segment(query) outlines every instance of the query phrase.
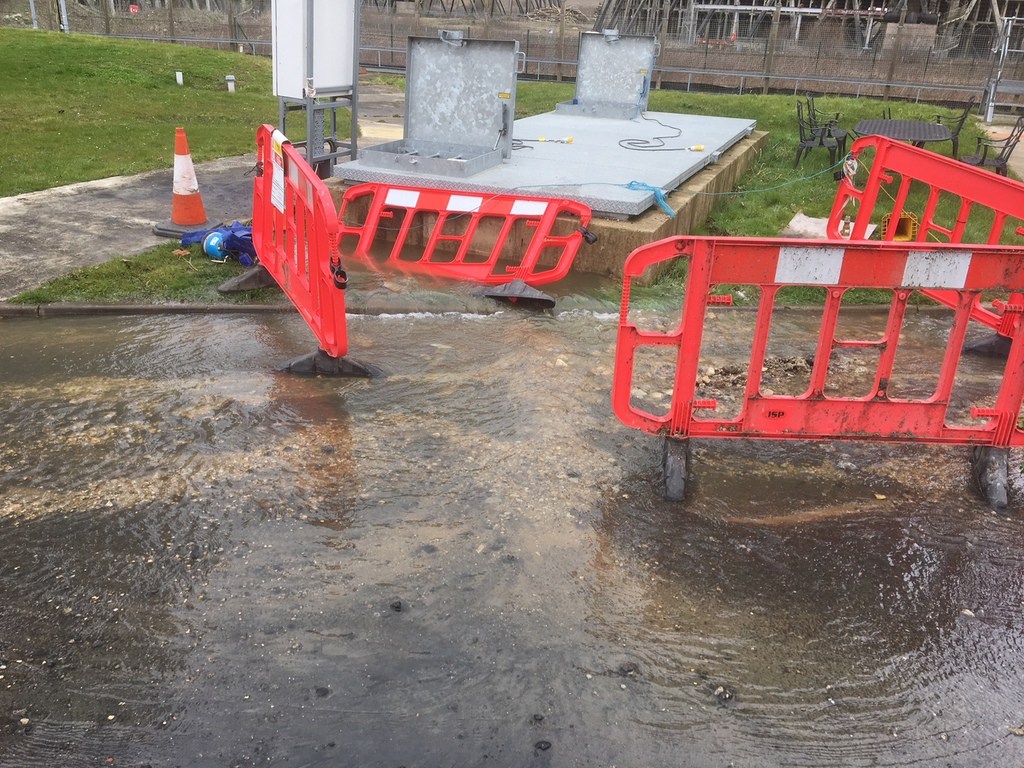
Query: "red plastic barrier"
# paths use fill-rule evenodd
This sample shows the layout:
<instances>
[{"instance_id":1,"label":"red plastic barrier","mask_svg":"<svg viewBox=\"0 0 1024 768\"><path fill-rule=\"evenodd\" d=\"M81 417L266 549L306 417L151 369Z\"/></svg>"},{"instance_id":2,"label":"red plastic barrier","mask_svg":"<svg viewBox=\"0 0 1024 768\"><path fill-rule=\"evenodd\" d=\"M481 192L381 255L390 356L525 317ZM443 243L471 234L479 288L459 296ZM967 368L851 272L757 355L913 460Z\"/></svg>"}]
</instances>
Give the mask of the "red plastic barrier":
<instances>
[{"instance_id":1,"label":"red plastic barrier","mask_svg":"<svg viewBox=\"0 0 1024 768\"><path fill-rule=\"evenodd\" d=\"M877 136L867 136L854 141L849 154L856 163L866 151L874 151L862 190L847 176L840 181L827 228L828 237L835 239L863 240L871 223L879 224L884 212L889 214L888 225L881 233L881 240L895 240L903 214L912 214L918 223L911 240L918 243L963 243L968 224L977 221L985 236L972 241L995 245L1010 235L1024 235L1024 184L908 144ZM977 306L972 317L1008 337L1005 327L1019 322L1019 314L1005 312L1005 305L1000 303L991 310ZM926 290L922 293L947 306L955 306L957 296L942 290ZM1014 306L1024 303L1024 296L1012 295L1006 305Z\"/></svg>"},{"instance_id":2,"label":"red plastic barrier","mask_svg":"<svg viewBox=\"0 0 1024 768\"><path fill-rule=\"evenodd\" d=\"M1024 391L1024 334L1019 323L1006 324L1012 343L993 407L974 407L969 415L979 423L963 426L949 424L950 397L970 319L983 291L994 289L1017 291L1024 289L1024 262L1018 250L1009 247L848 242L817 240L676 237L660 241L633 251L626 262L612 396L615 413L628 426L677 438L690 437L912 441L1004 447L1024 445L1024 433L1016 426ZM742 284L761 289L749 359L738 414L733 418L714 418L717 401L699 396L698 378L707 304L722 304L713 292L717 284ZM777 395L761 383L778 291L787 286L817 286L827 294L820 325L809 340L814 349L807 390L797 395ZM938 289L955 298L948 340L932 391L928 395L896 397L889 392L909 299L914 290ZM666 330L641 330L629 319L631 283L653 265L676 258L688 262L682 315L677 325ZM851 288L881 288L894 292L884 332L879 339L840 339L836 334L843 294ZM839 396L830 384L829 360L843 350L870 350L879 356L871 390L858 397ZM674 361L674 371L660 371L658 386L671 391L671 399L660 414L639 404L643 399L634 382L637 353L667 347L667 359ZM1018 317L1024 307L1008 305L1006 312Z\"/></svg>"},{"instance_id":3,"label":"red plastic barrier","mask_svg":"<svg viewBox=\"0 0 1024 768\"><path fill-rule=\"evenodd\" d=\"M373 183L355 186L346 191L339 216L343 251L372 265L386 263L389 267L486 284L505 284L516 278L534 286L563 279L571 267L591 215L589 207L574 201L503 194L446 191L438 189L405 187ZM533 230L520 257L504 260L513 248L505 247L511 237L523 233L523 226ZM375 242L390 252L380 261L373 254ZM394 232L393 242L379 237L381 231ZM353 222L355 207L360 210L361 221ZM414 239L422 239L422 244L413 245ZM366 206L365 217L360 207Z\"/></svg>"},{"instance_id":4,"label":"red plastic barrier","mask_svg":"<svg viewBox=\"0 0 1024 768\"><path fill-rule=\"evenodd\" d=\"M348 350L345 308L345 274L342 270L338 253L339 234L336 210L327 188L301 155L282 134L269 125L262 125L257 132L258 174L254 186L253 213L253 243L262 266L267 269L295 306L317 338L321 348L332 357L343 357Z\"/></svg>"}]
</instances>

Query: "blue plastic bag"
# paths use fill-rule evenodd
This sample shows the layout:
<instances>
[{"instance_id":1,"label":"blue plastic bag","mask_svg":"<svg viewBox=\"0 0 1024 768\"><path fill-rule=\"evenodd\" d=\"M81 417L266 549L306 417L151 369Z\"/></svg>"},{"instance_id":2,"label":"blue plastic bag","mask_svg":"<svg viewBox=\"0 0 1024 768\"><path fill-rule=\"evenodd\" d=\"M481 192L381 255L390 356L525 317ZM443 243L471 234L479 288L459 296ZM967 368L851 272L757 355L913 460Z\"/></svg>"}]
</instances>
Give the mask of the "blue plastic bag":
<instances>
[{"instance_id":1,"label":"blue plastic bag","mask_svg":"<svg viewBox=\"0 0 1024 768\"><path fill-rule=\"evenodd\" d=\"M185 233L181 240L181 245L201 244L210 233L218 233L222 236L221 249L238 260L241 265L248 267L253 266L259 262L252 240L252 227L236 221L232 224L205 230Z\"/></svg>"}]
</instances>

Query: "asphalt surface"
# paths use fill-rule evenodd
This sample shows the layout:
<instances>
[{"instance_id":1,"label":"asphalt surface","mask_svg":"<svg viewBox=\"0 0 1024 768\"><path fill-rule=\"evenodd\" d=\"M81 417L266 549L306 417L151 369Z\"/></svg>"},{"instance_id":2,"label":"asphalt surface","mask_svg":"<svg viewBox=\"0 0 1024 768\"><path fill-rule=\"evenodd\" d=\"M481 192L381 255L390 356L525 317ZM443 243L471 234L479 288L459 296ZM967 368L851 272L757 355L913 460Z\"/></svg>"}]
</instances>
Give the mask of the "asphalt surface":
<instances>
[{"instance_id":1,"label":"asphalt surface","mask_svg":"<svg viewBox=\"0 0 1024 768\"><path fill-rule=\"evenodd\" d=\"M0 199L0 299L6 299L81 267L99 264L116 258L137 255L169 240L153 233L154 225L170 221L172 197L173 170L165 170L76 184ZM252 171L256 162L254 155L228 158L196 165L196 174L207 215L214 222L250 219L252 209Z\"/></svg>"},{"instance_id":2,"label":"asphalt surface","mask_svg":"<svg viewBox=\"0 0 1024 768\"><path fill-rule=\"evenodd\" d=\"M74 184L0 199L0 300L4 300L80 268L142 253L171 239L154 234L154 225L169 223L173 198L173 135L168 138L168 168L161 170ZM221 222L246 221L252 218L252 187L256 153L194 164L198 185L211 226ZM405 94L377 86L361 86L359 93L360 146L401 138Z\"/></svg>"}]
</instances>

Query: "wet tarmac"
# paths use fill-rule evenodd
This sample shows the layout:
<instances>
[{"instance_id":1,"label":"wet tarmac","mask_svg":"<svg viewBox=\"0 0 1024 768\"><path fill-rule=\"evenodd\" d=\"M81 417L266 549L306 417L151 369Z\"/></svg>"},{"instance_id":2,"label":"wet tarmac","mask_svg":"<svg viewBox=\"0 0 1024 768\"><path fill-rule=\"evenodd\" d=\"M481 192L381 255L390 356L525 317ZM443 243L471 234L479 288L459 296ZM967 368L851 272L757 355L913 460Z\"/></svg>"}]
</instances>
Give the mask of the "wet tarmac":
<instances>
[{"instance_id":1,"label":"wet tarmac","mask_svg":"<svg viewBox=\"0 0 1024 768\"><path fill-rule=\"evenodd\" d=\"M5 766L545 766L1007 766L1024 764L1024 522L1016 508L994 515L970 489L968 459L961 449L894 445L710 442L696 444L693 487L682 505L661 500L659 441L621 426L608 406L617 313L576 310L541 315L452 313L353 317L352 355L385 368L385 379L343 380L291 377L273 369L312 348L310 333L295 315L147 317L4 320L0 346L0 765Z\"/></svg>"}]
</instances>

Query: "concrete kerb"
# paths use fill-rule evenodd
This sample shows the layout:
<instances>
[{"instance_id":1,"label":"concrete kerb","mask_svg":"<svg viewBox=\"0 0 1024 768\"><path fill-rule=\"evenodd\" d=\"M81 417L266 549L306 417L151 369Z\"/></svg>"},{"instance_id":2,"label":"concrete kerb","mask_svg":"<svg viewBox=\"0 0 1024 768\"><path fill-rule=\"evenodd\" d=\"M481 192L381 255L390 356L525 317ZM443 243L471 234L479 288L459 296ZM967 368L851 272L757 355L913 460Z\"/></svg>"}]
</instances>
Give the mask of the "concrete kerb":
<instances>
[{"instance_id":1,"label":"concrete kerb","mask_svg":"<svg viewBox=\"0 0 1024 768\"><path fill-rule=\"evenodd\" d=\"M279 304L118 304L62 303L23 305L0 302L0 320L13 319L76 317L107 317L130 316L225 314L244 315L289 314L297 312L292 304L283 301ZM427 311L442 313L496 314L508 310L508 306L489 299L451 296L443 303L433 302L434 306L428 309L420 299L401 296L383 299L372 295L350 298L346 310L349 315L373 315L421 313Z\"/></svg>"},{"instance_id":2,"label":"concrete kerb","mask_svg":"<svg viewBox=\"0 0 1024 768\"><path fill-rule=\"evenodd\" d=\"M295 311L291 304L270 305L266 304L254 305L228 304L105 304L83 303L61 303L26 305L0 303L0 319L17 318L37 318L81 316L87 317L182 314L258 314L285 313Z\"/></svg>"}]
</instances>

